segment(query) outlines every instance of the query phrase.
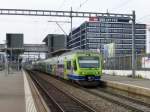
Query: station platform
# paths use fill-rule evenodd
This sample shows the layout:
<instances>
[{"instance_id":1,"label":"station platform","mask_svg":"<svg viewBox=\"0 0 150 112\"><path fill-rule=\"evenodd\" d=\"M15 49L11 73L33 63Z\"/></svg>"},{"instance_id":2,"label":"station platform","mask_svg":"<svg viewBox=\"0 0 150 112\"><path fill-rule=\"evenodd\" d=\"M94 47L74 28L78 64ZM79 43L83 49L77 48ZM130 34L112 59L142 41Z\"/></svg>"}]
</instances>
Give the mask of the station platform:
<instances>
[{"instance_id":1,"label":"station platform","mask_svg":"<svg viewBox=\"0 0 150 112\"><path fill-rule=\"evenodd\" d=\"M26 73L23 71L12 71L8 74L4 69L4 71L0 71L0 112L37 112L34 103L33 98L29 84L28 79L27 81Z\"/></svg>"},{"instance_id":2,"label":"station platform","mask_svg":"<svg viewBox=\"0 0 150 112\"><path fill-rule=\"evenodd\" d=\"M0 112L25 112L25 99L24 88L24 84L22 72L17 72L9 74L8 74L4 71L0 71Z\"/></svg>"},{"instance_id":3,"label":"station platform","mask_svg":"<svg viewBox=\"0 0 150 112\"><path fill-rule=\"evenodd\" d=\"M102 81L103 82L104 82L106 86L107 86L119 89L124 90L129 92L138 94L150 97L150 81L149 79L135 78L124 76L113 75L103 74L102 79L101 77Z\"/></svg>"}]
</instances>

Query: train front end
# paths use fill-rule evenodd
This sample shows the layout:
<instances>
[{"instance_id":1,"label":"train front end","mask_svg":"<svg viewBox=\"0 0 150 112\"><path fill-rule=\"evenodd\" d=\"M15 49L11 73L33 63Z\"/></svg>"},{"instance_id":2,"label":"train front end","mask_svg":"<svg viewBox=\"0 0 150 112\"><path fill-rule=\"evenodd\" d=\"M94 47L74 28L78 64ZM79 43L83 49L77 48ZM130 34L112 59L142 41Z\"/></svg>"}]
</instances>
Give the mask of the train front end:
<instances>
[{"instance_id":1,"label":"train front end","mask_svg":"<svg viewBox=\"0 0 150 112\"><path fill-rule=\"evenodd\" d=\"M78 74L78 80L75 81L81 85L86 86L96 86L100 84L100 79L102 74L102 70L101 61L102 60L100 54L88 53L84 53L86 54L78 55L76 58L77 65L75 66L77 66L77 70L75 71L76 73L74 74Z\"/></svg>"}]
</instances>

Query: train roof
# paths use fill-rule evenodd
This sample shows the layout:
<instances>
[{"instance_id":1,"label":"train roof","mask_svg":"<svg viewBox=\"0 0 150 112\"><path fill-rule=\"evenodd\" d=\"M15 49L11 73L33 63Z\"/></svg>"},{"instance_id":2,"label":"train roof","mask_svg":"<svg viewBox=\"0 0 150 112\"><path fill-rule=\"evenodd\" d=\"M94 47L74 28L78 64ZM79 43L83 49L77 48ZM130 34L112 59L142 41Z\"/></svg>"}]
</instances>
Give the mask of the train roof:
<instances>
[{"instance_id":1,"label":"train roof","mask_svg":"<svg viewBox=\"0 0 150 112\"><path fill-rule=\"evenodd\" d=\"M53 52L51 52L52 56L55 56L53 57L58 56L59 56L67 52L71 51L71 49L61 49L57 50Z\"/></svg>"},{"instance_id":2,"label":"train roof","mask_svg":"<svg viewBox=\"0 0 150 112\"><path fill-rule=\"evenodd\" d=\"M90 50L72 50L72 51L65 53L59 56L62 56L74 54L81 54L88 53L100 55L100 53L96 51Z\"/></svg>"}]
</instances>

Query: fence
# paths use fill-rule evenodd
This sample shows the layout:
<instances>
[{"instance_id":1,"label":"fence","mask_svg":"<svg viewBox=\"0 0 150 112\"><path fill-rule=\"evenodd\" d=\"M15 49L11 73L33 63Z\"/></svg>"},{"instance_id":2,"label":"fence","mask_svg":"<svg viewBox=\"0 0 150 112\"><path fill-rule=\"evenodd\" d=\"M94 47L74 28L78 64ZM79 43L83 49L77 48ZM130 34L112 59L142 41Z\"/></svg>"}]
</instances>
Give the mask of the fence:
<instances>
[{"instance_id":1,"label":"fence","mask_svg":"<svg viewBox=\"0 0 150 112\"><path fill-rule=\"evenodd\" d=\"M131 70L132 68L132 55L128 55L124 56L120 56L108 58L107 57L104 61L104 69L109 70ZM136 54L135 59L135 69L140 70L150 70L150 54Z\"/></svg>"}]
</instances>

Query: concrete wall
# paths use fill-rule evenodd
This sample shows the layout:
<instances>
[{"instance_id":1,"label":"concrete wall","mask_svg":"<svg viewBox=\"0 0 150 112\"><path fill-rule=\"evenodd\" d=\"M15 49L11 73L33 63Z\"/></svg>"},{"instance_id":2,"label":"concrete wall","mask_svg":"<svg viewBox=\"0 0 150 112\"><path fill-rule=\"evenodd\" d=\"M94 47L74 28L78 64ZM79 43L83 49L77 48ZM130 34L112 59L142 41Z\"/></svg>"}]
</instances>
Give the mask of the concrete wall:
<instances>
[{"instance_id":1,"label":"concrete wall","mask_svg":"<svg viewBox=\"0 0 150 112\"><path fill-rule=\"evenodd\" d=\"M65 37L66 39L65 35L57 35L59 36L55 36L53 42L54 51L61 49L65 49L67 47L65 46L66 44L65 40L66 41Z\"/></svg>"},{"instance_id":2,"label":"concrete wall","mask_svg":"<svg viewBox=\"0 0 150 112\"><path fill-rule=\"evenodd\" d=\"M7 46L9 48L23 48L24 43L24 39L23 34L16 34L18 33L14 34L10 34L12 33L8 34L7 32L6 36Z\"/></svg>"},{"instance_id":3,"label":"concrete wall","mask_svg":"<svg viewBox=\"0 0 150 112\"><path fill-rule=\"evenodd\" d=\"M103 73L113 75L127 76L128 76L132 75L132 71L130 70L103 70ZM148 79L150 79L150 71L137 71L135 72L136 76L137 76Z\"/></svg>"},{"instance_id":4,"label":"concrete wall","mask_svg":"<svg viewBox=\"0 0 150 112\"><path fill-rule=\"evenodd\" d=\"M48 47L50 51L48 52L53 52L57 50L64 49L66 48L66 36L61 34L47 34L49 35L45 38L47 38L46 42L48 45Z\"/></svg>"}]
</instances>

